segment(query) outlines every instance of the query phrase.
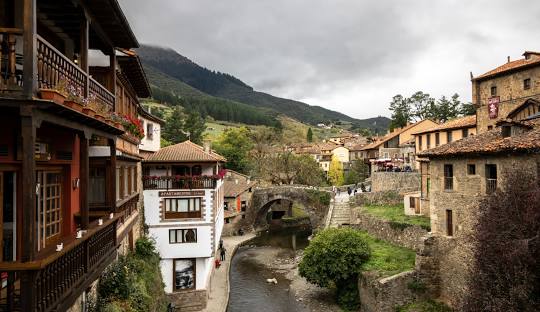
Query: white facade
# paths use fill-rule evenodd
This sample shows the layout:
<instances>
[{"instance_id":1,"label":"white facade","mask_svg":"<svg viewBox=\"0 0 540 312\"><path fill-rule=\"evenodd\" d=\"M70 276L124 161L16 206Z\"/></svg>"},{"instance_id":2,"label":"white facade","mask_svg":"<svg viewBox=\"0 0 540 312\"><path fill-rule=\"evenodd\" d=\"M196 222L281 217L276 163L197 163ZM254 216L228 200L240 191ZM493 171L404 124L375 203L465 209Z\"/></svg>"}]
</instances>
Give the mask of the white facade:
<instances>
[{"instance_id":1,"label":"white facade","mask_svg":"<svg viewBox=\"0 0 540 312\"><path fill-rule=\"evenodd\" d=\"M194 272L195 286L188 288L194 290L206 290L209 285L209 281L214 268L214 263L224 223L223 179L216 178L215 188L194 188L144 189L145 222L148 226L150 236L154 238L162 260L160 264L166 293L174 293L181 290L175 289L175 261L188 261L192 259L195 265ZM172 201L179 207L182 205L177 200L190 201L190 206L195 201L199 202L200 215L175 218L166 215L167 211L171 210ZM171 176L171 166L147 166L149 176ZM189 164L202 166L202 176L214 176L217 169L217 164ZM171 242L171 237L182 236L184 240L186 231L195 231L196 235L195 241L183 242Z\"/></svg>"},{"instance_id":2,"label":"white facade","mask_svg":"<svg viewBox=\"0 0 540 312\"><path fill-rule=\"evenodd\" d=\"M145 136L141 141L139 145L139 149L144 151L153 152L157 152L160 148L161 129L161 125L154 121L148 119L141 115L139 116L143 123L143 127L145 132Z\"/></svg>"}]
</instances>

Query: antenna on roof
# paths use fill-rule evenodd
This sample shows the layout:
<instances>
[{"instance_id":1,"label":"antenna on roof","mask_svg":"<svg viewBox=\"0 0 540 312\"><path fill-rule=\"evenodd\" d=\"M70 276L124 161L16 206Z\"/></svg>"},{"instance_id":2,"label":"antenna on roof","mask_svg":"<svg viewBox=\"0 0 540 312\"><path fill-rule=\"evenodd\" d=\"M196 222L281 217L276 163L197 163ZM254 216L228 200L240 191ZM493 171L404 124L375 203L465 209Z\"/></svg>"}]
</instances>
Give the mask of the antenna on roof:
<instances>
[{"instance_id":1,"label":"antenna on roof","mask_svg":"<svg viewBox=\"0 0 540 312\"><path fill-rule=\"evenodd\" d=\"M470 78L473 79L473 74L471 70L470 73Z\"/></svg>"}]
</instances>

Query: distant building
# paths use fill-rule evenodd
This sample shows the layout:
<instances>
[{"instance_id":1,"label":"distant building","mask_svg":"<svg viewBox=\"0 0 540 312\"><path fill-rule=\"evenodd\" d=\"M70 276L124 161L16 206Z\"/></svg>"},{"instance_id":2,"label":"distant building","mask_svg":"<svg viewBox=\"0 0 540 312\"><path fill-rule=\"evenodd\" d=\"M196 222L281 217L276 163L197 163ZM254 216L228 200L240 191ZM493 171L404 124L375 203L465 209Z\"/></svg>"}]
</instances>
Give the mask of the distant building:
<instances>
[{"instance_id":1,"label":"distant building","mask_svg":"<svg viewBox=\"0 0 540 312\"><path fill-rule=\"evenodd\" d=\"M244 225L241 220L245 219L247 211L251 203L251 198L253 193L253 189L258 183L251 181L250 177L237 172L236 171L228 170L224 179L224 215L225 223L223 233L225 235L231 235L237 233L240 228Z\"/></svg>"},{"instance_id":2,"label":"distant building","mask_svg":"<svg viewBox=\"0 0 540 312\"><path fill-rule=\"evenodd\" d=\"M143 176L145 217L150 236L155 237L161 260L160 265L166 292L176 308L205 308L207 299L207 293L224 221L224 174L223 166L225 159L211 150L209 145L202 147L189 141L166 147L151 155L143 162L144 178Z\"/></svg>"},{"instance_id":3,"label":"distant building","mask_svg":"<svg viewBox=\"0 0 540 312\"><path fill-rule=\"evenodd\" d=\"M494 69L472 79L472 102L477 109L477 132L481 133L495 127L497 121L505 119L515 109L523 104L526 100L531 99L540 102L540 52L525 51L523 55L525 58L513 61L508 60L508 62ZM527 114L531 115L540 111L539 105L531 105L528 110Z\"/></svg>"},{"instance_id":4,"label":"distant building","mask_svg":"<svg viewBox=\"0 0 540 312\"><path fill-rule=\"evenodd\" d=\"M161 133L161 129L165 123L165 121L153 115L141 107L139 110L139 117L143 125L143 129L145 129L145 135L140 144L139 145L139 152L142 157L146 158L150 155L156 152L160 149Z\"/></svg>"}]
</instances>

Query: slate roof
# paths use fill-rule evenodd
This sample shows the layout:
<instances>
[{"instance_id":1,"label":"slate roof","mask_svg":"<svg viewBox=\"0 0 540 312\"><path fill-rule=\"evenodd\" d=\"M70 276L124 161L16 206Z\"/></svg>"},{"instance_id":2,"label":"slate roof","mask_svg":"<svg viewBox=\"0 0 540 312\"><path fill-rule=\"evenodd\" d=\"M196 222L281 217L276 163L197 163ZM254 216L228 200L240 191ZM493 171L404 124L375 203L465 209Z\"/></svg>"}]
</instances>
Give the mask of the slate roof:
<instances>
[{"instance_id":1,"label":"slate roof","mask_svg":"<svg viewBox=\"0 0 540 312\"><path fill-rule=\"evenodd\" d=\"M208 153L204 151L204 148L188 140L181 143L165 147L148 157L144 162L154 162L158 163L163 162L225 162L226 160L224 157L212 151Z\"/></svg>"},{"instance_id":2,"label":"slate roof","mask_svg":"<svg viewBox=\"0 0 540 312\"><path fill-rule=\"evenodd\" d=\"M464 128L475 127L476 125L476 115L470 115L472 116L467 116L459 118L453 119L437 126L421 131L414 133L415 135L418 134L428 133L433 132L445 130L448 130Z\"/></svg>"},{"instance_id":3,"label":"slate roof","mask_svg":"<svg viewBox=\"0 0 540 312\"><path fill-rule=\"evenodd\" d=\"M521 59L509 62L498 67L483 74L472 79L473 80L482 80L512 71L522 69L527 67L532 66L540 65L540 58L532 58L528 60L524 59ZM536 53L532 52L527 51L524 53Z\"/></svg>"},{"instance_id":4,"label":"slate roof","mask_svg":"<svg viewBox=\"0 0 540 312\"><path fill-rule=\"evenodd\" d=\"M472 136L424 151L418 154L419 157L427 157L432 158L480 154L511 153L540 153L540 119L538 115L534 118L520 122L508 122L514 125L520 126L524 129L523 133L517 134L507 137L502 137L501 128L497 127L487 132Z\"/></svg>"}]
</instances>

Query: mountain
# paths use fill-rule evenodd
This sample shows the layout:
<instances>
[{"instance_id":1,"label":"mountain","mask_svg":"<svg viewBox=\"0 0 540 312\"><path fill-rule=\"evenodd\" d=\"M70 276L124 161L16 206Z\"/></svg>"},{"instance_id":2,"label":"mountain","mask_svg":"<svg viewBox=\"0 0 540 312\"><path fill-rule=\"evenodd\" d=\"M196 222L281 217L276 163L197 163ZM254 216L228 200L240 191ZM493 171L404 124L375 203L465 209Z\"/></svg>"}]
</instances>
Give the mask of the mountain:
<instances>
[{"instance_id":1,"label":"mountain","mask_svg":"<svg viewBox=\"0 0 540 312\"><path fill-rule=\"evenodd\" d=\"M357 128L368 128L377 132L386 131L389 124L389 118L380 117L363 120L355 119L344 114L317 106L313 106L297 101L277 97L257 91L239 79L231 75L210 70L199 65L171 49L144 45L136 52L138 52L149 78L151 84L160 91L170 92L182 98L225 99L237 104L243 104L264 109L265 114L279 113L309 124L325 123L339 121L350 123Z\"/></svg>"}]
</instances>

